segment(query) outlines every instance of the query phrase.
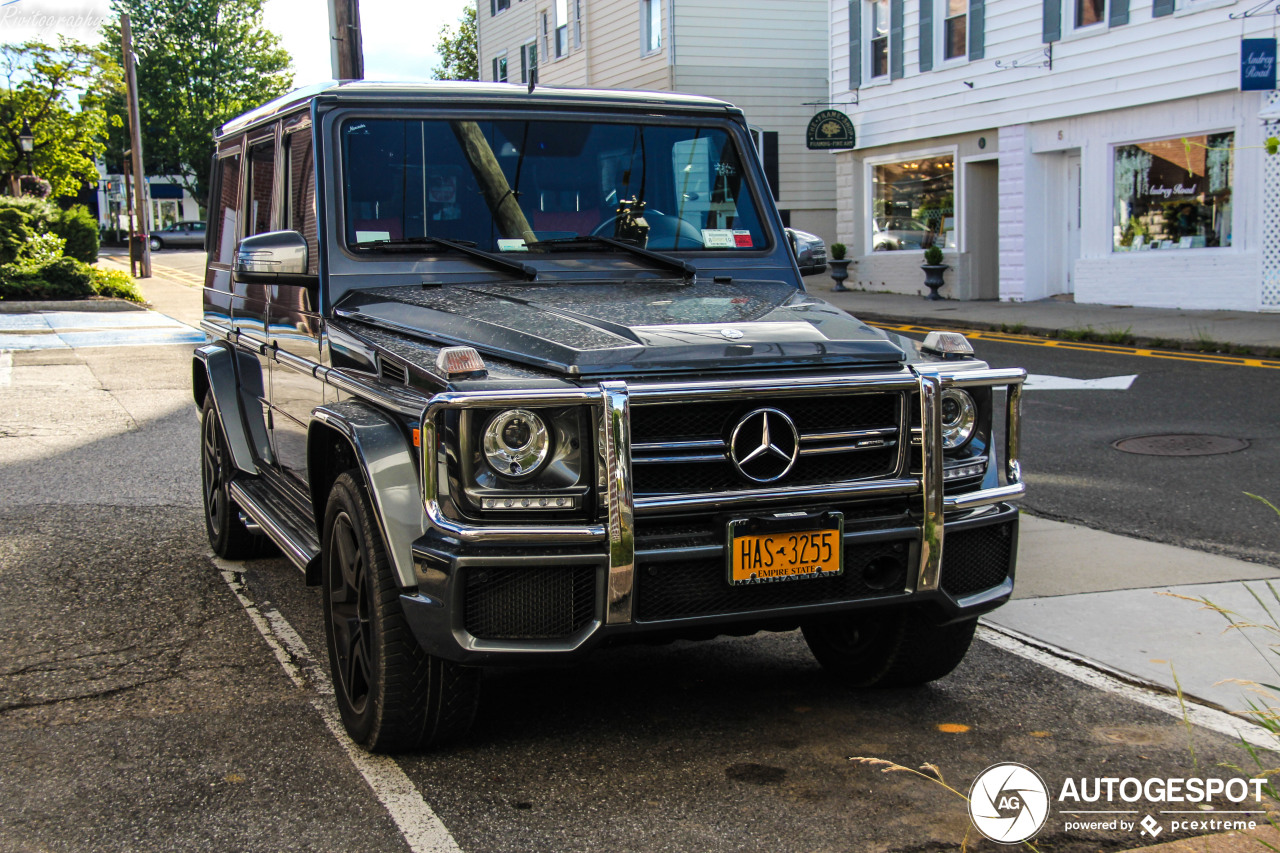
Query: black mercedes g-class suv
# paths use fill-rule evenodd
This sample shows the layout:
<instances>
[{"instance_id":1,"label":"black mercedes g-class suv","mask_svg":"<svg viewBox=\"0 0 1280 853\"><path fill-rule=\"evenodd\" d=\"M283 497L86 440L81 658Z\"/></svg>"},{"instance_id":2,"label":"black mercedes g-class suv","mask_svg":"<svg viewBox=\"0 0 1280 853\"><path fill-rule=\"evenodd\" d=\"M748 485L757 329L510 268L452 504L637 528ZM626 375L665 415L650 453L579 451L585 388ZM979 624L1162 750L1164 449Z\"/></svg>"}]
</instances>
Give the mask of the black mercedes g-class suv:
<instances>
[{"instance_id":1,"label":"black mercedes g-class suv","mask_svg":"<svg viewBox=\"0 0 1280 853\"><path fill-rule=\"evenodd\" d=\"M210 207L203 346L194 351L193 392L202 410L202 482L208 537L219 556L244 559L272 542L322 590L332 677L342 718L355 741L377 751L422 747L466 732L475 709L479 667L569 660L605 643L800 629L819 663L852 685L917 684L947 675L967 653L977 617L1007 600L1012 590L1018 514L1006 501L1023 493L1017 457L1022 370L989 369L957 333L931 333L923 344L869 327L806 291L740 110L704 97L471 84L344 83L298 91L229 123L218 134Z\"/></svg>"}]
</instances>

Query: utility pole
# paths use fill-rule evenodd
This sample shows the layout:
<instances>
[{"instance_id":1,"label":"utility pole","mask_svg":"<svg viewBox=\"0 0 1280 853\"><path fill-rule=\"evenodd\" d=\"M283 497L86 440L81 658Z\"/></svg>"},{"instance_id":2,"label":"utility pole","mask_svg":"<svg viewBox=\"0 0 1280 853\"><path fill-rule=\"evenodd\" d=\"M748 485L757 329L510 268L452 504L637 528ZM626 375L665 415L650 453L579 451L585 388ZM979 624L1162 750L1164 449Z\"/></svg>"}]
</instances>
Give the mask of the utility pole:
<instances>
[{"instance_id":1,"label":"utility pole","mask_svg":"<svg viewBox=\"0 0 1280 853\"><path fill-rule=\"evenodd\" d=\"M122 52L125 65L134 187L134 200L138 225L142 235L140 251L140 278L148 278L152 275L151 260L146 212L146 194L144 186L143 156L137 83L129 16L125 13L121 14Z\"/></svg>"},{"instance_id":2,"label":"utility pole","mask_svg":"<svg viewBox=\"0 0 1280 853\"><path fill-rule=\"evenodd\" d=\"M364 79L363 53L358 0L328 0L331 44L331 67L335 80L359 80Z\"/></svg>"}]
</instances>

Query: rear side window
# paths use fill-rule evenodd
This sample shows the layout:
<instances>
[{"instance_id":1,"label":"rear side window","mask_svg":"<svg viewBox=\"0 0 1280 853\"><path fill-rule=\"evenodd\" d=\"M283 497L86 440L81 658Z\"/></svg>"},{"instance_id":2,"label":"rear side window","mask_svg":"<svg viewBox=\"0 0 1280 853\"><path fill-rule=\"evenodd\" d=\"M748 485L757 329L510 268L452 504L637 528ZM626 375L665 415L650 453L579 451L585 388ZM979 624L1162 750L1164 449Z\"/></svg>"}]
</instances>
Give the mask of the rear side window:
<instances>
[{"instance_id":1,"label":"rear side window","mask_svg":"<svg viewBox=\"0 0 1280 853\"><path fill-rule=\"evenodd\" d=\"M287 134L283 148L286 159L285 178L286 184L285 191L286 205L284 228L298 231L305 239L308 247L307 272L314 275L318 270L318 246L315 197L315 175L311 128L307 128Z\"/></svg>"},{"instance_id":2,"label":"rear side window","mask_svg":"<svg viewBox=\"0 0 1280 853\"><path fill-rule=\"evenodd\" d=\"M254 145L249 149L249 194L247 210L247 223L246 236L271 231L271 208L274 185L275 148L273 139Z\"/></svg>"},{"instance_id":3,"label":"rear side window","mask_svg":"<svg viewBox=\"0 0 1280 853\"><path fill-rule=\"evenodd\" d=\"M238 221L240 178L240 158L239 153L220 159L217 164L218 197L212 226L214 230L213 241L210 245L213 259L218 263L232 264L238 232Z\"/></svg>"}]
</instances>

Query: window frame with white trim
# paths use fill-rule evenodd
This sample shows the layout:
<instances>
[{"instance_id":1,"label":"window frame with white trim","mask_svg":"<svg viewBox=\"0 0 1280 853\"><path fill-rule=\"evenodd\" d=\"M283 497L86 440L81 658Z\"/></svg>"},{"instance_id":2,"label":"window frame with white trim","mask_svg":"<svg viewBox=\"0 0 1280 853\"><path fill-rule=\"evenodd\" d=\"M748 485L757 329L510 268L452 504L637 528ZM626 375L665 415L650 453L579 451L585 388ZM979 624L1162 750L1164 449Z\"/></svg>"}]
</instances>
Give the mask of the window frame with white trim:
<instances>
[{"instance_id":1,"label":"window frame with white trim","mask_svg":"<svg viewBox=\"0 0 1280 853\"><path fill-rule=\"evenodd\" d=\"M901 218L916 221L917 211L911 208L905 215L898 211L885 210L881 215L877 215L877 201L876 170L892 166L936 160L949 160L951 207L949 216L944 208L919 208L923 210L937 211L938 231L928 230L929 239L922 239L920 246L896 247L897 251L906 254L924 251L926 241L930 245L937 245L948 255L960 252L961 240L959 211L963 208L961 178L958 174L960 161L959 147L953 145L893 153L867 158L863 161L864 178L863 214L866 218L863 229L863 255L892 256L896 252L883 249L876 251L877 219Z\"/></svg>"}]
</instances>

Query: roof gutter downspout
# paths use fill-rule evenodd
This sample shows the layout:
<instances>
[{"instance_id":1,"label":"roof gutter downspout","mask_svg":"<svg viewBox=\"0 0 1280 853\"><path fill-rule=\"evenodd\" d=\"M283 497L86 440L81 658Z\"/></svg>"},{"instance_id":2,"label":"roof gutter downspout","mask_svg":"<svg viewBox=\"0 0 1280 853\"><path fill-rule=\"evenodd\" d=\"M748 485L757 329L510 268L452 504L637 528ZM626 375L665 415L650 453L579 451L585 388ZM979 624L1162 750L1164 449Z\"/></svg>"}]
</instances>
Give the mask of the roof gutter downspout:
<instances>
[{"instance_id":1,"label":"roof gutter downspout","mask_svg":"<svg viewBox=\"0 0 1280 853\"><path fill-rule=\"evenodd\" d=\"M675 38L676 28L675 23L676 13L675 6L676 0L668 0L668 91L677 91L675 67L676 59L676 42Z\"/></svg>"}]
</instances>

